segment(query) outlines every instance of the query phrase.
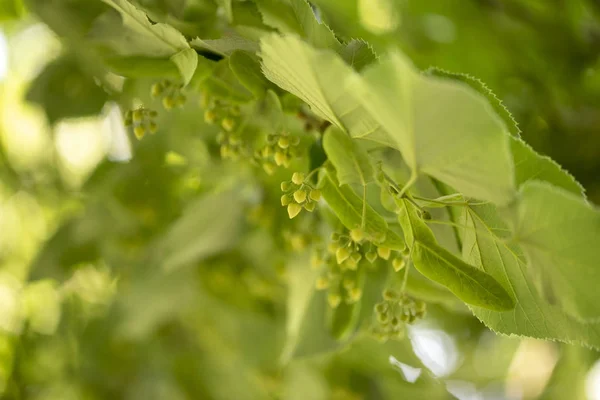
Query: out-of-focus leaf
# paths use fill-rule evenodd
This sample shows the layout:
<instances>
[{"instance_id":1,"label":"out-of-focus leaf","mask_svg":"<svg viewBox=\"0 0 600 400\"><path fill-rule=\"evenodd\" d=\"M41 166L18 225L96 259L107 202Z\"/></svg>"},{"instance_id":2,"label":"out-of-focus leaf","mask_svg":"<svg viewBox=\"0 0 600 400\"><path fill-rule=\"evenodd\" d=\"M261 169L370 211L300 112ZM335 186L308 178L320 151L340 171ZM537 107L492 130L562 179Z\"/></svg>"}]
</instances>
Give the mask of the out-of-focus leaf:
<instances>
[{"instance_id":1,"label":"out-of-focus leaf","mask_svg":"<svg viewBox=\"0 0 600 400\"><path fill-rule=\"evenodd\" d=\"M331 29L324 24L318 21L309 3L305 0L289 0L285 1L269 0L260 0L256 2L266 24L275 28L284 33L296 34L305 38L307 42L318 48L331 48L335 50L339 50L341 46Z\"/></svg>"},{"instance_id":2,"label":"out-of-focus leaf","mask_svg":"<svg viewBox=\"0 0 600 400\"><path fill-rule=\"evenodd\" d=\"M377 56L371 46L363 40L353 39L345 45L339 52L339 53L344 60L357 71L361 72L364 68L377 60Z\"/></svg>"},{"instance_id":3,"label":"out-of-focus leaf","mask_svg":"<svg viewBox=\"0 0 600 400\"><path fill-rule=\"evenodd\" d=\"M231 69L235 75L244 86L257 97L261 97L265 92L267 88L271 85L264 77L260 69L260 65L257 60L249 55L249 54L242 51L234 51L229 58L229 64Z\"/></svg>"},{"instance_id":4,"label":"out-of-focus leaf","mask_svg":"<svg viewBox=\"0 0 600 400\"><path fill-rule=\"evenodd\" d=\"M32 83L26 97L28 101L34 102L42 107L51 123L54 123L63 118L88 116L98 114L107 100L108 95L92 78L83 71L81 66L73 57L63 56L50 63Z\"/></svg>"},{"instance_id":5,"label":"out-of-focus leaf","mask_svg":"<svg viewBox=\"0 0 600 400\"><path fill-rule=\"evenodd\" d=\"M256 53L259 48L258 42L249 39L234 32L230 32L217 39L205 39L195 38L190 43L193 48L207 50L225 56L229 56L234 52L240 50L252 53Z\"/></svg>"},{"instance_id":6,"label":"out-of-focus leaf","mask_svg":"<svg viewBox=\"0 0 600 400\"><path fill-rule=\"evenodd\" d=\"M188 48L181 51L170 57L170 59L177 67L183 80L184 86L188 84L191 80L196 70L198 63L198 56L195 50Z\"/></svg>"},{"instance_id":7,"label":"out-of-focus leaf","mask_svg":"<svg viewBox=\"0 0 600 400\"><path fill-rule=\"evenodd\" d=\"M202 197L195 202L189 205L182 215L169 229L162 240L156 246L156 258L167 272L184 266L188 266L227 249L236 241L239 231L241 218L243 211L242 203L238 194L234 192L224 192Z\"/></svg>"},{"instance_id":8,"label":"out-of-focus leaf","mask_svg":"<svg viewBox=\"0 0 600 400\"><path fill-rule=\"evenodd\" d=\"M328 156L329 161L333 164L336 170L336 174L340 185L345 185L358 184L365 186L374 180L374 169L368 154L358 143L336 127L331 127L324 133L323 140L323 147Z\"/></svg>"}]
</instances>

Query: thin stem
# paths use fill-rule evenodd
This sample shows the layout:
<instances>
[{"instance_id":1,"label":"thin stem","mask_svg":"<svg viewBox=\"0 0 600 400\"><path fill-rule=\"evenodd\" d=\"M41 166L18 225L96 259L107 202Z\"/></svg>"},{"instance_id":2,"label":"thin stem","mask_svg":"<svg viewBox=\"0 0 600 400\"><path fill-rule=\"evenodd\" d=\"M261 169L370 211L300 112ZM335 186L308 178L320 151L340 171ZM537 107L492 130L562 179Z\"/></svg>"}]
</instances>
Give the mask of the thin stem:
<instances>
[{"instance_id":1,"label":"thin stem","mask_svg":"<svg viewBox=\"0 0 600 400\"><path fill-rule=\"evenodd\" d=\"M366 209L367 204L366 197L367 193L366 189L366 185L363 185L363 205L362 210L361 225L361 229L365 230L364 229L366 224L366 213L367 207Z\"/></svg>"},{"instance_id":2,"label":"thin stem","mask_svg":"<svg viewBox=\"0 0 600 400\"><path fill-rule=\"evenodd\" d=\"M417 173L414 170L413 172L412 170L411 175L408 181L401 190L398 195L399 197L403 197L406 192L416 181L418 177Z\"/></svg>"},{"instance_id":3,"label":"thin stem","mask_svg":"<svg viewBox=\"0 0 600 400\"><path fill-rule=\"evenodd\" d=\"M401 286L401 293L403 294L405 291L406 285L407 283L409 270L412 263L411 255L412 253L412 248L411 251L409 255L409 259L410 261L406 263L403 279Z\"/></svg>"}]
</instances>

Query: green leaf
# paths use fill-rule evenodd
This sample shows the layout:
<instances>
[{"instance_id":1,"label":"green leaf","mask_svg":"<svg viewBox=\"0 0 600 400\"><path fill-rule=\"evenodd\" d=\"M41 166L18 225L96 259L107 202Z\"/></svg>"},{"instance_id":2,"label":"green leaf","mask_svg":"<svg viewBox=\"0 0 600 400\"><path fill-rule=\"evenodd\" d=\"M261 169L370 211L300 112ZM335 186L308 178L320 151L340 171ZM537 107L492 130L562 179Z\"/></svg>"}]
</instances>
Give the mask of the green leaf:
<instances>
[{"instance_id":1,"label":"green leaf","mask_svg":"<svg viewBox=\"0 0 600 400\"><path fill-rule=\"evenodd\" d=\"M519 138L511 137L511 146L515 167L515 176L517 185L520 185L532 179L549 182L556 186L560 187L580 197L585 197L585 190L575 178L566 171L558 164L550 158L537 153L527 144Z\"/></svg>"},{"instance_id":2,"label":"green leaf","mask_svg":"<svg viewBox=\"0 0 600 400\"><path fill-rule=\"evenodd\" d=\"M268 79L283 89L294 94L307 103L315 114L349 133L353 138L363 138L378 142L392 147L396 145L360 104L353 93L346 89L346 81L356 74L337 54L330 50L316 50L295 36L268 35L261 39L262 71Z\"/></svg>"},{"instance_id":3,"label":"green leaf","mask_svg":"<svg viewBox=\"0 0 600 400\"><path fill-rule=\"evenodd\" d=\"M214 73L201 82L201 87L209 94L218 98L237 104L242 104L251 101L254 97L250 91L244 86L240 82L232 70L228 59L223 59L216 63Z\"/></svg>"},{"instance_id":4,"label":"green leaf","mask_svg":"<svg viewBox=\"0 0 600 400\"><path fill-rule=\"evenodd\" d=\"M332 126L324 133L323 142L323 147L329 159L335 168L337 173L337 177L340 185L344 185L359 184L365 186L374 180L374 170L368 154L358 143L337 127Z\"/></svg>"},{"instance_id":5,"label":"green leaf","mask_svg":"<svg viewBox=\"0 0 600 400\"><path fill-rule=\"evenodd\" d=\"M348 185L339 185L335 172L329 167L326 173L322 174L319 185L321 191L324 199L346 228L351 229L361 226L362 220L363 202ZM366 206L366 218L364 230L368 238L376 242L382 241L381 244L395 250L402 250L405 248L404 241L396 233L389 229L386 222L368 203Z\"/></svg>"},{"instance_id":6,"label":"green leaf","mask_svg":"<svg viewBox=\"0 0 600 400\"><path fill-rule=\"evenodd\" d=\"M169 57L181 51L189 48L189 44L185 38L179 31L167 24L161 23L152 24L145 13L126 0L101 0L119 12L122 20L122 28L116 21L113 14L105 14L98 19L91 33L92 37L104 42L110 43L119 55L144 55L156 57Z\"/></svg>"},{"instance_id":7,"label":"green leaf","mask_svg":"<svg viewBox=\"0 0 600 400\"><path fill-rule=\"evenodd\" d=\"M260 65L256 59L252 57L247 53L242 51L234 51L229 58L229 65L234 74L242 84L245 87L257 97L263 96L266 90L271 84L264 77L260 69Z\"/></svg>"},{"instance_id":8,"label":"green leaf","mask_svg":"<svg viewBox=\"0 0 600 400\"><path fill-rule=\"evenodd\" d=\"M222 37L215 39L205 39L195 38L190 43L192 47L201 50L207 50L225 56L229 56L234 52L240 50L246 51L252 53L258 52L259 48L258 42L244 37L233 31L229 32L225 32Z\"/></svg>"},{"instance_id":9,"label":"green leaf","mask_svg":"<svg viewBox=\"0 0 600 400\"><path fill-rule=\"evenodd\" d=\"M144 56L114 56L105 58L105 65L115 73L124 77L141 78L147 77L156 78L178 78L181 76L177 67L170 59L164 58L156 58Z\"/></svg>"},{"instance_id":10,"label":"green leaf","mask_svg":"<svg viewBox=\"0 0 600 400\"><path fill-rule=\"evenodd\" d=\"M325 291L316 291L314 283L318 275L318 271L307 267L309 257L297 257L287 268L290 277L287 304L286 341L282 355L282 361L284 365L292 359L335 350L340 345L329 333L326 328L326 318L328 306Z\"/></svg>"},{"instance_id":11,"label":"green leaf","mask_svg":"<svg viewBox=\"0 0 600 400\"><path fill-rule=\"evenodd\" d=\"M538 285L549 285L547 296L561 306L570 314L584 321L597 320L600 316L600 305L597 300L595 285L600 278L600 272L597 267L600 256L600 210L587 203L583 198L543 182L529 181L522 185L517 201L506 211L508 222L513 232L513 239L523 250L527 258L529 267L536 279Z\"/></svg>"},{"instance_id":12,"label":"green leaf","mask_svg":"<svg viewBox=\"0 0 600 400\"><path fill-rule=\"evenodd\" d=\"M600 323L584 323L567 314L560 306L551 304L542 296L530 278L529 266L523 253L519 247L508 241L506 225L493 205L461 207L461 214L456 221L463 227L460 231L463 244L463 258L468 261L482 268L514 293L516 300L516 307L511 311L500 312L474 307L472 309L475 315L488 327L498 333L531 337L548 340L558 340L563 342L581 344L600 349Z\"/></svg>"},{"instance_id":13,"label":"green leaf","mask_svg":"<svg viewBox=\"0 0 600 400\"><path fill-rule=\"evenodd\" d=\"M507 128L514 137L520 137L520 130L516 121L508 109L504 105L500 99L480 80L467 74L450 72L436 67L432 67L425 71L425 73L434 76L453 80L461 82L467 85L485 97L493 108L496 114L502 118Z\"/></svg>"},{"instance_id":14,"label":"green leaf","mask_svg":"<svg viewBox=\"0 0 600 400\"><path fill-rule=\"evenodd\" d=\"M198 55L194 49L189 48L179 52L171 57L171 61L176 65L180 73L181 77L183 81L183 85L186 86L191 80L196 70L198 63Z\"/></svg>"},{"instance_id":15,"label":"green leaf","mask_svg":"<svg viewBox=\"0 0 600 400\"><path fill-rule=\"evenodd\" d=\"M89 77L75 58L67 55L59 58L48 64L32 83L26 96L27 100L41 106L47 115L49 122L53 124L62 118L89 116L99 114L108 98L108 94Z\"/></svg>"},{"instance_id":16,"label":"green leaf","mask_svg":"<svg viewBox=\"0 0 600 400\"><path fill-rule=\"evenodd\" d=\"M307 42L316 47L321 48L330 48L338 50L341 46L331 29L317 20L313 11L309 3L305 0L290 0L286 1L272 0L260 0L256 3L262 15L264 23L278 30L283 33L297 34L305 38Z\"/></svg>"},{"instance_id":17,"label":"green leaf","mask_svg":"<svg viewBox=\"0 0 600 400\"><path fill-rule=\"evenodd\" d=\"M221 252L231 247L237 239L243 210L239 196L232 192L223 192L216 194L202 197L193 203L184 211L182 216L171 226L155 248L156 254L155 258L165 270L169 271L193 264L205 258ZM228 211L225 213L217 212L224 209Z\"/></svg>"},{"instance_id":18,"label":"green leaf","mask_svg":"<svg viewBox=\"0 0 600 400\"><path fill-rule=\"evenodd\" d=\"M406 200L402 200L399 204L400 208L399 220L407 239L407 243L411 251L412 262L416 269L427 278L445 286L464 302L493 310L509 310L515 307L514 301L500 283L487 273L465 262L437 244L433 234L430 229L417 214L417 208Z\"/></svg>"},{"instance_id":19,"label":"green leaf","mask_svg":"<svg viewBox=\"0 0 600 400\"><path fill-rule=\"evenodd\" d=\"M338 340L346 340L354 330L359 319L361 307L361 301L349 304L343 301L334 309L329 309L329 313L327 323L328 323L330 332L333 337Z\"/></svg>"},{"instance_id":20,"label":"green leaf","mask_svg":"<svg viewBox=\"0 0 600 400\"><path fill-rule=\"evenodd\" d=\"M224 13L229 23L233 22L233 21L232 0L216 0L217 4L224 10Z\"/></svg>"},{"instance_id":21,"label":"green leaf","mask_svg":"<svg viewBox=\"0 0 600 400\"><path fill-rule=\"evenodd\" d=\"M495 113L485 98L467 86L447 80L420 74L406 58L398 52L393 52L384 61L365 70L362 79L355 79L351 85L356 91L359 99L375 120L383 126L402 154L404 160L415 175L423 173L445 182L464 194L478 199L491 201L501 205L507 204L515 195L513 167L508 140L508 132L503 122Z\"/></svg>"},{"instance_id":22,"label":"green leaf","mask_svg":"<svg viewBox=\"0 0 600 400\"><path fill-rule=\"evenodd\" d=\"M363 40L353 39L345 45L339 52L340 55L348 65L352 66L355 70L360 72L367 66L378 60L377 56L371 46Z\"/></svg>"}]
</instances>

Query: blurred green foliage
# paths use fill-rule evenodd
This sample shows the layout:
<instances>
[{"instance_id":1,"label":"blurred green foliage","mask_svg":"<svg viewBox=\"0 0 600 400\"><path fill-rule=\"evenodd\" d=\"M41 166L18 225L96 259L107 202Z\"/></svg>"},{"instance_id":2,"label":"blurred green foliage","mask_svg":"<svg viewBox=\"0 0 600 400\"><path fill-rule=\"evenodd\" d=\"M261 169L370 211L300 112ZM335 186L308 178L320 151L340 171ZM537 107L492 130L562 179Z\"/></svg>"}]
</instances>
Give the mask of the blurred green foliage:
<instances>
[{"instance_id":1,"label":"blurred green foliage","mask_svg":"<svg viewBox=\"0 0 600 400\"><path fill-rule=\"evenodd\" d=\"M297 98L280 95L281 103L263 95L268 84L251 55L230 50L251 47L259 33L280 26L303 30L276 0L137 0L152 22L169 23L188 39L197 38L198 65L190 83L185 107L164 111L161 97L151 97L152 86L161 79L177 79L182 69L151 47L139 49L139 33L102 25L119 16L103 1L75 0L0 0L0 27L8 39L8 73L0 83L0 394L5 399L240 399L450 399L451 382L470 382L484 398L585 399L587 374L597 358L596 351L576 346L494 335L455 297L415 278L408 290L432 292L428 315L405 340L380 343L361 332L340 343L327 332L327 294L313 291L318 272L309 268L309 247L330 232L310 214L291 220L280 203L280 182L290 180L290 171L307 170L321 164L325 153L319 145L310 147L310 157L293 160L289 170L267 175L251 164L221 159L217 126L205 122L202 90L216 93L254 116L253 126L266 129L274 119L298 137L313 120L287 112L297 109ZM536 150L557 160L584 185L590 201L600 204L600 2L593 0L372 0L312 0L315 12L344 41L361 37L378 53L397 45L422 69L435 67L480 78L510 110L524 138ZM160 130L139 140L123 126L122 112L141 105L159 111L155 121ZM383 262L376 262L359 319L368 320L386 279ZM356 41L348 53L369 61L373 54ZM116 49L107 29L126 44ZM363 11L375 4L382 11L374 16ZM409 367L420 370L417 380L410 379ZM439 241L453 239L448 229ZM308 139L297 145L307 151ZM271 11L262 18L258 8Z\"/></svg>"}]
</instances>

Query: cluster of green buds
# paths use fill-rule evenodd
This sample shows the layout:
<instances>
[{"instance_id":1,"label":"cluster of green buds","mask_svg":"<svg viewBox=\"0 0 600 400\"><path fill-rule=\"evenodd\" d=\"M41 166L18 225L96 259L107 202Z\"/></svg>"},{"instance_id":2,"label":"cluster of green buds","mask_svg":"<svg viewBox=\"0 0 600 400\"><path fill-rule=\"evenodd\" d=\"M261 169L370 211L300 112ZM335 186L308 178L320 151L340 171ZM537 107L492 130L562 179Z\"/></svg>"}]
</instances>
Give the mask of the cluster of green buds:
<instances>
[{"instance_id":1,"label":"cluster of green buds","mask_svg":"<svg viewBox=\"0 0 600 400\"><path fill-rule=\"evenodd\" d=\"M309 233L293 231L287 229L283 231L283 237L288 246L291 250L296 252L300 252L306 249L310 245L313 238Z\"/></svg>"},{"instance_id":2,"label":"cluster of green buds","mask_svg":"<svg viewBox=\"0 0 600 400\"><path fill-rule=\"evenodd\" d=\"M310 182L306 181L305 174L296 171L292 176L291 181L285 181L281 183L281 189L284 193L281 198L281 203L283 207L287 206L288 215L291 219L297 216L303 208L310 212L314 211L316 204L321 199L321 193L319 189L313 187Z\"/></svg>"},{"instance_id":3,"label":"cluster of green buds","mask_svg":"<svg viewBox=\"0 0 600 400\"><path fill-rule=\"evenodd\" d=\"M223 159L231 159L236 160L245 155L246 151L246 147L241 137L240 132L230 132L222 131L218 133L216 138L217 142L220 146L220 154Z\"/></svg>"},{"instance_id":4,"label":"cluster of green buds","mask_svg":"<svg viewBox=\"0 0 600 400\"><path fill-rule=\"evenodd\" d=\"M287 169L290 165L292 160L298 156L298 152L297 148L300 142L300 138L296 136L291 136L288 132L284 132L276 135L270 133L267 137L267 144L255 153L255 158L261 161L266 172L270 174L274 172L276 166L282 166Z\"/></svg>"},{"instance_id":5,"label":"cluster of green buds","mask_svg":"<svg viewBox=\"0 0 600 400\"><path fill-rule=\"evenodd\" d=\"M361 299L362 293L361 271L357 269L346 269L341 267L332 255L323 259L316 252L310 262L317 267L323 267L323 271L317 280L315 286L317 290L328 290L328 295L327 297L330 308L336 308L343 301L349 304L355 303Z\"/></svg>"},{"instance_id":6,"label":"cluster of green buds","mask_svg":"<svg viewBox=\"0 0 600 400\"><path fill-rule=\"evenodd\" d=\"M183 85L174 83L174 82L167 80L163 80L152 85L151 89L151 93L152 97L157 98L162 98L162 103L164 108L168 110L172 109L176 107L182 107L187 100L186 96L182 93L183 91Z\"/></svg>"},{"instance_id":7,"label":"cluster of green buds","mask_svg":"<svg viewBox=\"0 0 600 400\"><path fill-rule=\"evenodd\" d=\"M137 139L142 139L146 133L156 133L158 128L154 120L157 116L157 112L153 110L146 109L146 108L141 107L134 110L130 110L126 113L124 122L126 126L130 126L133 128L133 132Z\"/></svg>"},{"instance_id":8,"label":"cluster of green buds","mask_svg":"<svg viewBox=\"0 0 600 400\"><path fill-rule=\"evenodd\" d=\"M328 249L331 252L335 252L336 258L339 264L353 265L353 258L359 260L363 256L370 263L374 263L379 258L388 261L396 251L382 245L378 245L373 241L368 239L363 229L359 228L355 228L346 233L338 234L334 234ZM405 265L400 266L398 262L399 256L394 256L393 261L394 268L398 271Z\"/></svg>"},{"instance_id":9,"label":"cluster of green buds","mask_svg":"<svg viewBox=\"0 0 600 400\"><path fill-rule=\"evenodd\" d=\"M231 132L239 125L238 121L240 114L240 110L238 106L225 104L218 100L210 102L207 100L203 100L203 105L205 109L204 114L204 121L208 124L219 124L224 131Z\"/></svg>"},{"instance_id":10,"label":"cluster of green buds","mask_svg":"<svg viewBox=\"0 0 600 400\"><path fill-rule=\"evenodd\" d=\"M401 294L392 290L388 289L383 292L383 301L377 304L374 309L375 313L376 322L372 327L371 332L378 340L383 341L390 339L401 339L404 337L406 324L411 324L420 319L424 318L426 314L426 303L420 300L415 299L405 294Z\"/></svg>"}]
</instances>

